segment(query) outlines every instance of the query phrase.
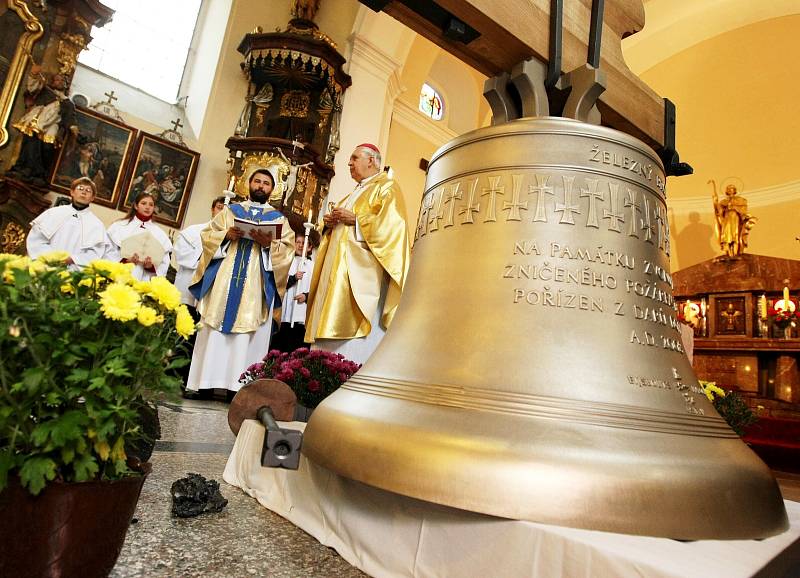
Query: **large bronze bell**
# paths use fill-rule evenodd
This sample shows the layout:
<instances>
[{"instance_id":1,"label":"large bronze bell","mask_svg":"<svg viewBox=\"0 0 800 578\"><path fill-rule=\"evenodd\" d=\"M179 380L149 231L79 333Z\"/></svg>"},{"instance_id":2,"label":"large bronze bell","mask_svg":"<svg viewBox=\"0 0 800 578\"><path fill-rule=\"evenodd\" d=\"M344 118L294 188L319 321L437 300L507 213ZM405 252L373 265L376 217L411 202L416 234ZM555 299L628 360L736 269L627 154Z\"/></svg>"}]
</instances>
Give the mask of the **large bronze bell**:
<instances>
[{"instance_id":1,"label":"large bronze bell","mask_svg":"<svg viewBox=\"0 0 800 578\"><path fill-rule=\"evenodd\" d=\"M380 347L356 375L316 409L307 427L303 452L313 461L344 476L393 492L445 505L498 516L581 528L683 539L757 539L782 532L789 526L779 490L769 470L720 418L704 395L682 349L671 289L664 169L657 155L639 140L617 131L561 117L526 118L474 131L445 144L431 159L408 280L398 312Z\"/></svg>"}]
</instances>

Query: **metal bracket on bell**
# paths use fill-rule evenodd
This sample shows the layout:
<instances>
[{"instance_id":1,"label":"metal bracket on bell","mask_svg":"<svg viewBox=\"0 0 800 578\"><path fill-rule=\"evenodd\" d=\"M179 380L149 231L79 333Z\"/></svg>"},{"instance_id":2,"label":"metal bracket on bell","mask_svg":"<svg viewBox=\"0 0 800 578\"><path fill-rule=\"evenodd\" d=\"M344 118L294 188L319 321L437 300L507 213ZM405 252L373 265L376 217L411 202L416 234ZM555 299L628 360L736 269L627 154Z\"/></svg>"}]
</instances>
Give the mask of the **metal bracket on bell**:
<instances>
[{"instance_id":1,"label":"metal bracket on bell","mask_svg":"<svg viewBox=\"0 0 800 578\"><path fill-rule=\"evenodd\" d=\"M599 126L601 119L600 113L596 105L600 95L604 92L607 86L607 78L605 73L587 63L562 76L557 87L562 90L570 89L569 95L566 102L562 116L574 119Z\"/></svg>"},{"instance_id":2,"label":"metal bracket on bell","mask_svg":"<svg viewBox=\"0 0 800 578\"><path fill-rule=\"evenodd\" d=\"M548 65L535 58L531 58L515 65L511 74L511 80L521 99L523 117L549 116L549 103L547 91L545 85L548 73Z\"/></svg>"},{"instance_id":3,"label":"metal bracket on bell","mask_svg":"<svg viewBox=\"0 0 800 578\"><path fill-rule=\"evenodd\" d=\"M509 74L505 72L489 78L485 81L483 95L486 99L492 111L492 125L502 124L514 119L519 118L519 112L514 101L508 92L507 88L509 81Z\"/></svg>"}]
</instances>

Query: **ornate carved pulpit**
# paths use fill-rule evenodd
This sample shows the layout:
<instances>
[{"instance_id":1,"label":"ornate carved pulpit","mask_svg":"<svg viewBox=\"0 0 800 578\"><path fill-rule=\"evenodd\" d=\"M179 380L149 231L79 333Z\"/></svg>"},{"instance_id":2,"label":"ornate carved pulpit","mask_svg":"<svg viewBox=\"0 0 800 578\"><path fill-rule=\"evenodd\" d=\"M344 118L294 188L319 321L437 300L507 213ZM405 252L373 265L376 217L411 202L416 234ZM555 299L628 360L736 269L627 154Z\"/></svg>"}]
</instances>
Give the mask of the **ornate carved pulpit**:
<instances>
[{"instance_id":1,"label":"ornate carved pulpit","mask_svg":"<svg viewBox=\"0 0 800 578\"><path fill-rule=\"evenodd\" d=\"M244 56L242 68L249 81L244 106L233 136L225 143L231 154L231 175L237 196L247 196L249 175L258 167L272 168L278 181L271 202L280 205L295 227L299 225L312 209L317 215L334 173L333 160L339 148L339 123L344 92L351 83L351 79L342 69L345 60L329 37L322 33L306 12L301 19L296 12L285 31L262 33L259 29L245 36L238 49Z\"/></svg>"}]
</instances>

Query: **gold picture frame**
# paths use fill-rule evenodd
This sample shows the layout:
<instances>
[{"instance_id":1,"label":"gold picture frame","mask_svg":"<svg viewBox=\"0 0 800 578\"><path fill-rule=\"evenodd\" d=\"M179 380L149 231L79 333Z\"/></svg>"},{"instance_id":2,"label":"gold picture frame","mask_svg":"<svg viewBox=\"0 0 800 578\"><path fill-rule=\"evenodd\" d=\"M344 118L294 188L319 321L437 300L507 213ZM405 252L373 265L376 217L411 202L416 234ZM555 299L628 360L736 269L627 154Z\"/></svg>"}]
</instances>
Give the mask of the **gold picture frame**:
<instances>
[{"instance_id":1,"label":"gold picture frame","mask_svg":"<svg viewBox=\"0 0 800 578\"><path fill-rule=\"evenodd\" d=\"M0 81L2 85L0 92L0 147L4 146L9 140L8 122L14 102L21 84L26 66L34 44L44 33L44 28L36 16L30 11L26 0L8 0L8 8L0 16L5 17L12 12L16 14L23 24L23 31L17 39L7 70L2 70L6 67L0 67ZM10 52L13 39L9 43L7 35L0 45L0 58L6 59L4 51ZM10 33L6 29L6 34Z\"/></svg>"},{"instance_id":2,"label":"gold picture frame","mask_svg":"<svg viewBox=\"0 0 800 578\"><path fill-rule=\"evenodd\" d=\"M75 122L79 129L79 136L69 135L66 141L59 151L50 182L54 189L65 194L69 194L71 181L79 177L87 177L92 179L97 189L94 202L107 207L114 208L118 205L120 195L125 186L125 181L138 133L137 129L113 118L101 114L91 109L76 107Z\"/></svg>"},{"instance_id":3,"label":"gold picture frame","mask_svg":"<svg viewBox=\"0 0 800 578\"><path fill-rule=\"evenodd\" d=\"M139 192L148 192L154 195L156 205L153 220L176 229L181 228L192 189L200 157L200 153L166 140L157 135L141 132L135 146L126 181L118 208L126 212Z\"/></svg>"}]
</instances>

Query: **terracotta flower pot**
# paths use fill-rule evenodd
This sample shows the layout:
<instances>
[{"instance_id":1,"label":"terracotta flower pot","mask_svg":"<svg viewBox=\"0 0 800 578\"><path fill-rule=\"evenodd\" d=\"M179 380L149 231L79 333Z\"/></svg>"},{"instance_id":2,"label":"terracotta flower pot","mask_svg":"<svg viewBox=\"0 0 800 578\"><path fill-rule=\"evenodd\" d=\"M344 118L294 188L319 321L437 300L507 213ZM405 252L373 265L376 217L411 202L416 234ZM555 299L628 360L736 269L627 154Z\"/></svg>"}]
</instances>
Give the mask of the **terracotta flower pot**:
<instances>
[{"instance_id":1,"label":"terracotta flower pot","mask_svg":"<svg viewBox=\"0 0 800 578\"><path fill-rule=\"evenodd\" d=\"M119 555L145 479L152 466L144 463L142 476L132 476L113 481L97 481L67 484L63 483L51 483L37 496L31 496L20 484L16 477L10 478L8 487L0 493L0 511L2 515L0 526L0 576L53 577L71 577L90 578L107 576L111 571Z\"/></svg>"}]
</instances>

